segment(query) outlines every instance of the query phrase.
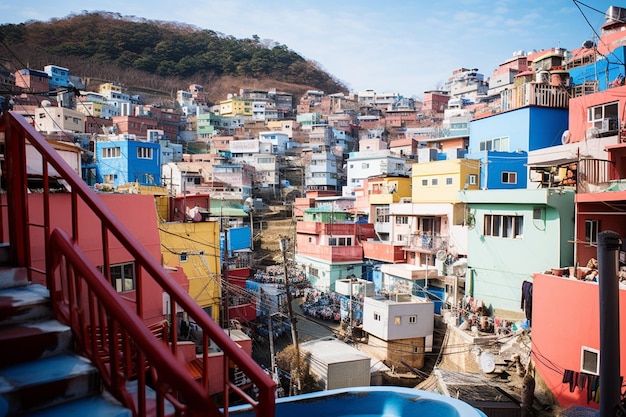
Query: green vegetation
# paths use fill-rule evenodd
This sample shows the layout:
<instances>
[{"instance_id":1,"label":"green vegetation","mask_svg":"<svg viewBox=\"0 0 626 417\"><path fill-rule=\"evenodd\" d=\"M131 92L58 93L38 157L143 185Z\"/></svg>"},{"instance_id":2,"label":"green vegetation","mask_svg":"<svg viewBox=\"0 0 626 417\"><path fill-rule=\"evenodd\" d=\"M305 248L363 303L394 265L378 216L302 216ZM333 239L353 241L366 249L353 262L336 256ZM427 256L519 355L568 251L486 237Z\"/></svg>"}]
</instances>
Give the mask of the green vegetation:
<instances>
[{"instance_id":1,"label":"green vegetation","mask_svg":"<svg viewBox=\"0 0 626 417\"><path fill-rule=\"evenodd\" d=\"M191 80L202 77L214 80L218 77L232 77L254 79L269 79L279 82L296 84L331 92L345 91L346 87L322 70L314 62L308 61L284 45L261 40L256 35L249 39L238 39L209 30L204 30L188 25L167 22L153 21L106 12L82 12L84 13L46 22L33 21L20 24L0 24L0 39L15 55L8 58L17 69L21 63L28 62L31 68L40 68L51 63L69 67L73 74L89 77L106 77L106 74L94 74L89 71L103 64L111 65L128 72L134 70L163 77L173 77L182 80Z\"/></svg>"}]
</instances>

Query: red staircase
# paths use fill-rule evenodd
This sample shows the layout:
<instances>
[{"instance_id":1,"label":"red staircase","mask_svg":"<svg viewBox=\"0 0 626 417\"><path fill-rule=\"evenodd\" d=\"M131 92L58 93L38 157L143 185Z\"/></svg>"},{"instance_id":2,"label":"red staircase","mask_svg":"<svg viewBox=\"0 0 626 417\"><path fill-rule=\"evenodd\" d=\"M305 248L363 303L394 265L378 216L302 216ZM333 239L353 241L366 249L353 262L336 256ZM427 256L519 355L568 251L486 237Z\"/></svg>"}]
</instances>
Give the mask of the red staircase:
<instances>
[{"instance_id":1,"label":"red staircase","mask_svg":"<svg viewBox=\"0 0 626 417\"><path fill-rule=\"evenodd\" d=\"M27 373L60 374L59 383L47 381L45 387L29 385L21 391L0 385L0 416L21 412L24 403L34 403L32 410L47 407L70 406L85 402L92 407L88 415L97 415L100 404L118 406L112 415L155 416L228 416L231 401L249 403L258 417L272 417L275 413L274 393L276 386L270 377L228 337L225 333L164 270L118 220L42 136L18 114L7 112L0 118L0 142L4 142L3 179L7 192L0 194L0 234L6 263L13 268L5 269L4 288L0 294L0 376L5 372L15 379ZM142 289L149 281L158 285L169 301L169 317L183 312L202 329L202 367L198 380L193 378L178 355L178 330L176 320L170 321L168 330L160 338L144 323ZM109 277L111 252L121 246L133 259L136 284L135 298L131 300L114 290ZM77 218L88 210L100 223L90 224L90 228L100 230L103 268L99 269L87 261L79 236L86 234ZM71 221L70 231L52 225L50 214L57 200L51 197L51 176L67 184L71 200L68 217ZM230 364L235 364L256 386L258 393L254 399L229 379ZM208 369L209 344L219 347L223 354L222 369ZM30 194L27 181L35 174L41 177L41 195ZM67 379L62 367L85 370L77 379ZM41 392L50 393L44 398L39 398ZM92 250L95 242L87 242Z\"/></svg>"}]
</instances>

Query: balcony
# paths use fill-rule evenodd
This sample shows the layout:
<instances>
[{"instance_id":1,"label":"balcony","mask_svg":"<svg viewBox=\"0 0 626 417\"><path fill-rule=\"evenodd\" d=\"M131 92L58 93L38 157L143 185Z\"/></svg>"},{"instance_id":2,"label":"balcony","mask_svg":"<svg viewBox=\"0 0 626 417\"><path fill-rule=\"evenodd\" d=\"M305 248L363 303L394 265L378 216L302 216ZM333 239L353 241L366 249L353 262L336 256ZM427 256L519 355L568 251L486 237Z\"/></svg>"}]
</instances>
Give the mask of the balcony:
<instances>
[{"instance_id":1,"label":"balcony","mask_svg":"<svg viewBox=\"0 0 626 417\"><path fill-rule=\"evenodd\" d=\"M363 248L360 246L334 246L320 245L313 243L304 243L299 241L297 246L298 248L298 255L300 255L322 260L326 262L333 263L351 262L358 263L363 262Z\"/></svg>"},{"instance_id":2,"label":"balcony","mask_svg":"<svg viewBox=\"0 0 626 417\"><path fill-rule=\"evenodd\" d=\"M307 222L297 222L296 231L300 234L322 235L353 236L360 240L364 240L375 237L374 224L364 223L335 223Z\"/></svg>"},{"instance_id":3,"label":"balcony","mask_svg":"<svg viewBox=\"0 0 626 417\"><path fill-rule=\"evenodd\" d=\"M365 258L389 263L402 263L406 262L403 243L374 241L362 241L363 251L363 255Z\"/></svg>"},{"instance_id":4,"label":"balcony","mask_svg":"<svg viewBox=\"0 0 626 417\"><path fill-rule=\"evenodd\" d=\"M431 235L422 233L410 234L403 249L411 251L418 251L426 253L435 253L440 250L447 251L449 240L449 236Z\"/></svg>"}]
</instances>

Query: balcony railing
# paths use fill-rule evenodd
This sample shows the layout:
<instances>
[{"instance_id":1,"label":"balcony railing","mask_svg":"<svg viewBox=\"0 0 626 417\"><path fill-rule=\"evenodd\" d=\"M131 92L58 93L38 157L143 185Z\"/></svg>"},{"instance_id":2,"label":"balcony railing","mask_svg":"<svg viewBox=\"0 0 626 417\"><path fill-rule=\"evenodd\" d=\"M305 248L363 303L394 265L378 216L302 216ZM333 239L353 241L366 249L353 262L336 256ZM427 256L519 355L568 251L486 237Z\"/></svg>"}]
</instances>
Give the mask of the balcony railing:
<instances>
[{"instance_id":1,"label":"balcony railing","mask_svg":"<svg viewBox=\"0 0 626 417\"><path fill-rule=\"evenodd\" d=\"M408 236L405 247L406 250L414 250L431 253L434 253L440 250L447 250L449 241L449 236L430 235L423 233L416 233Z\"/></svg>"},{"instance_id":2,"label":"balcony railing","mask_svg":"<svg viewBox=\"0 0 626 417\"><path fill-rule=\"evenodd\" d=\"M56 318L71 326L77 341L78 353L90 359L100 369L106 389L136 416L145 416L156 409L156 415L165 415L165 404L174 407L176 415L211 416L229 415L229 400L237 398L252 406L257 416L272 417L275 411L275 382L249 357L226 334L167 273L164 269L123 225L40 134L19 115L7 111L0 120L0 131L5 133L5 163L2 170L5 176L7 197L0 220L0 231L5 242L8 234L12 265L26 267L31 281L34 276L46 278ZM169 323L169 339L160 340L152 334L142 319L144 304L142 290L148 283L157 285L169 302L167 314L172 318L182 311L202 329L202 352L203 366L199 381L194 380L179 357L177 343L179 331L176 319ZM111 285L110 268L111 254L122 246L135 264L136 295L133 300L124 299ZM56 229L52 223L51 173L66 183L69 189L71 204L66 216L71 220L71 230ZM100 231L103 272L87 261L79 236L88 235L88 229ZM209 340L222 350L223 400L219 404L209 392L214 392L215 370L208 367ZM29 210L28 171L40 164L42 186L42 211ZM236 386L235 382L229 379L230 362L236 364L258 388L258 398L253 398ZM80 224L79 211L81 215L89 212L99 219L99 224ZM156 406L147 394L149 386L156 391ZM45 257L44 263L33 260L35 251L37 255ZM43 247L33 248L38 239L43 241Z\"/></svg>"}]
</instances>

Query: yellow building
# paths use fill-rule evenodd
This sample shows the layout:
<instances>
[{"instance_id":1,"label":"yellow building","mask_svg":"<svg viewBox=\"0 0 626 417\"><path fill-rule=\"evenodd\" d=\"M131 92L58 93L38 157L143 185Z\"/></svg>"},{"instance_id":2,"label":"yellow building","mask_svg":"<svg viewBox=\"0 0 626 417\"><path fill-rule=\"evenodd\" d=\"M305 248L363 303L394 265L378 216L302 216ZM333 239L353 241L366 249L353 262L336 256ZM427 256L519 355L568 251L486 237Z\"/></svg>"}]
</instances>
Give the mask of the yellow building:
<instances>
[{"instance_id":1,"label":"yellow building","mask_svg":"<svg viewBox=\"0 0 626 417\"><path fill-rule=\"evenodd\" d=\"M480 161L469 159L455 159L420 163L412 164L412 203L453 203L460 202L458 192L464 189L469 190L475 190L479 189L480 170Z\"/></svg>"},{"instance_id":2,"label":"yellow building","mask_svg":"<svg viewBox=\"0 0 626 417\"><path fill-rule=\"evenodd\" d=\"M252 105L252 100L246 99L239 97L231 97L226 100L220 101L220 116L253 116Z\"/></svg>"},{"instance_id":3,"label":"yellow building","mask_svg":"<svg viewBox=\"0 0 626 417\"><path fill-rule=\"evenodd\" d=\"M199 306L206 310L215 321L219 323L220 315L220 285L221 279L219 237L219 222L211 221L204 222L161 222L159 228L163 261L164 266L181 267L189 279L189 293Z\"/></svg>"},{"instance_id":4,"label":"yellow building","mask_svg":"<svg viewBox=\"0 0 626 417\"><path fill-rule=\"evenodd\" d=\"M369 203L374 205L398 203L401 202L410 202L411 196L411 183L412 179L408 177L391 177L369 178L367 183L369 199Z\"/></svg>"}]
</instances>

